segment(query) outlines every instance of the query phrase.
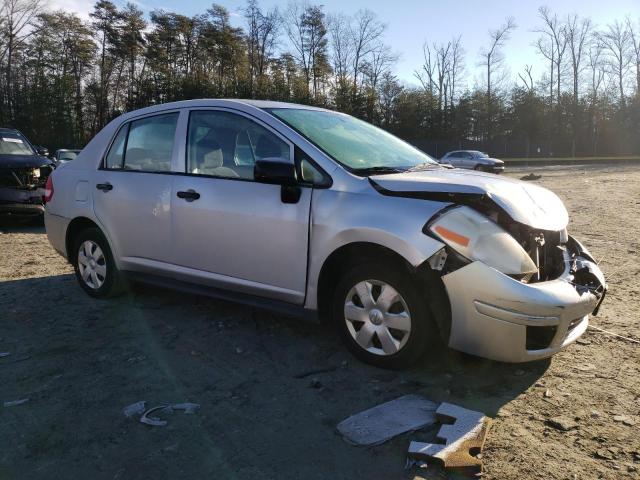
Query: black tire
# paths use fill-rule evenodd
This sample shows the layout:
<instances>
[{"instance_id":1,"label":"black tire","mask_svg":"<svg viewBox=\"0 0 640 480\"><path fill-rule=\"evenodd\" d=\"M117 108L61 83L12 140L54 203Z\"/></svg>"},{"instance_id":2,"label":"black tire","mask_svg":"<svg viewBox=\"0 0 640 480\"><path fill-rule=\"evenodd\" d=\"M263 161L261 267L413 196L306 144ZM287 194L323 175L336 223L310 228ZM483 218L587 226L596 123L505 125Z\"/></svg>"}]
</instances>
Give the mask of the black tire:
<instances>
[{"instance_id":1,"label":"black tire","mask_svg":"<svg viewBox=\"0 0 640 480\"><path fill-rule=\"evenodd\" d=\"M124 291L125 283L122 275L116 267L110 247L102 232L97 228L88 228L80 232L74 240L73 245L73 249L70 253L70 260L73 264L77 281L83 290L90 296L96 298L106 298L115 296L120 294ZM92 242L98 246L103 254L104 262L99 264L106 266L106 274L102 277L102 282L100 286L96 288L92 288L82 277L79 262L79 256L80 248L88 241Z\"/></svg>"},{"instance_id":2,"label":"black tire","mask_svg":"<svg viewBox=\"0 0 640 480\"><path fill-rule=\"evenodd\" d=\"M437 338L438 334L431 317L431 313L423 296L418 287L420 283L407 272L389 265L381 265L368 263L356 265L347 270L339 281L334 293L332 303L332 318L341 337L346 346L356 357L365 362L382 368L393 369L405 368L416 362L425 352L430 344ZM360 346L355 340L345 317L345 303L350 292L357 284L367 280L372 280L382 282L393 287L404 300L409 312L411 328L406 341L396 353L386 355L374 353ZM372 348L376 340L380 343L377 332L372 338ZM373 298L377 299L374 292Z\"/></svg>"},{"instance_id":3,"label":"black tire","mask_svg":"<svg viewBox=\"0 0 640 480\"><path fill-rule=\"evenodd\" d=\"M479 171L484 171L484 167L483 169L482 165L478 164L474 167L474 170Z\"/></svg>"}]
</instances>

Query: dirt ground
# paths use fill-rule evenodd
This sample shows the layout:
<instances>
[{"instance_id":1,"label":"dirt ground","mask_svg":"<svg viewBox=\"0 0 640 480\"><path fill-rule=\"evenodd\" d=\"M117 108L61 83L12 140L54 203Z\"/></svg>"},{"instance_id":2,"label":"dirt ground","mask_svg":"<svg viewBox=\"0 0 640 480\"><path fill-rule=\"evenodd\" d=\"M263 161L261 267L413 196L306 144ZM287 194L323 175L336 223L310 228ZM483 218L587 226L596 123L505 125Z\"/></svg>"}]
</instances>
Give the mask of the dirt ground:
<instances>
[{"instance_id":1,"label":"dirt ground","mask_svg":"<svg viewBox=\"0 0 640 480\"><path fill-rule=\"evenodd\" d=\"M434 429L404 435L378 447L364 448L349 445L336 433L336 425L347 416L404 394L418 393L436 401L446 401L482 411L495 419L483 453L487 479L543 479L640 478L640 346L590 329L578 343L548 361L517 365L501 364L468 357L443 349L431 350L416 368L401 372L390 372L363 365L348 354L330 328L238 305L146 287L115 300L93 301L77 286L70 266L50 248L42 227L0 226L0 351L11 354L0 358L0 480L68 478L123 479L199 478L278 479L396 479L456 477L437 467L404 469L409 440L432 440ZM538 182L561 195L571 214L570 230L599 258L610 285L609 296L592 325L640 340L640 239L640 168L631 166L575 167L510 170L509 175L518 176L533 171L543 176ZM195 416L176 413L166 417L168 426L154 428L123 416L123 407L143 399L150 405L190 401L202 404ZM576 422L577 427L565 432L548 425L548 419L562 415ZM3 408L4 402L24 399L28 402Z\"/></svg>"}]
</instances>

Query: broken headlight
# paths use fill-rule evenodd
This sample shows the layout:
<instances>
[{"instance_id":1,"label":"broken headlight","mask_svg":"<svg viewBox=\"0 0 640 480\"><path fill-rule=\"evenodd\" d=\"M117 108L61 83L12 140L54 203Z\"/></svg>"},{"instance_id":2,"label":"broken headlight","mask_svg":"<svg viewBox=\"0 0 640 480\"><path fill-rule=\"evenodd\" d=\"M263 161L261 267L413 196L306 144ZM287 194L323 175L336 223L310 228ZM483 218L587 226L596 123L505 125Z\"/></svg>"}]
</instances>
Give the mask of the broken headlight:
<instances>
[{"instance_id":1,"label":"broken headlight","mask_svg":"<svg viewBox=\"0 0 640 480\"><path fill-rule=\"evenodd\" d=\"M446 211L428 224L425 228L457 253L472 261L480 261L507 275L518 275L536 273L537 267L528 254L513 237L490 219L470 208L465 206L460 206Z\"/></svg>"}]
</instances>

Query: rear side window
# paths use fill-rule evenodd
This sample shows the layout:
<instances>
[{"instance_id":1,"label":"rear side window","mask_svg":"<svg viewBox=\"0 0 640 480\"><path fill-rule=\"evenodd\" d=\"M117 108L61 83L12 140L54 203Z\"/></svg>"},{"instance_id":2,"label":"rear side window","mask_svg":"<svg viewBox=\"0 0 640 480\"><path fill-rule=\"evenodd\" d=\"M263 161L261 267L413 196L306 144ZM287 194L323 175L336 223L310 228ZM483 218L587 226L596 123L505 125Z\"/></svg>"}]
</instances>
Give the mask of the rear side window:
<instances>
[{"instance_id":1,"label":"rear side window","mask_svg":"<svg viewBox=\"0 0 640 480\"><path fill-rule=\"evenodd\" d=\"M118 169L122 168L123 156L126 139L129 125L125 124L120 129L113 142L109 152L106 158L104 167L108 169Z\"/></svg>"},{"instance_id":2,"label":"rear side window","mask_svg":"<svg viewBox=\"0 0 640 480\"><path fill-rule=\"evenodd\" d=\"M171 113L135 120L122 127L118 133L105 160L105 168L132 170L150 172L159 172L170 171L176 127L179 113Z\"/></svg>"}]
</instances>

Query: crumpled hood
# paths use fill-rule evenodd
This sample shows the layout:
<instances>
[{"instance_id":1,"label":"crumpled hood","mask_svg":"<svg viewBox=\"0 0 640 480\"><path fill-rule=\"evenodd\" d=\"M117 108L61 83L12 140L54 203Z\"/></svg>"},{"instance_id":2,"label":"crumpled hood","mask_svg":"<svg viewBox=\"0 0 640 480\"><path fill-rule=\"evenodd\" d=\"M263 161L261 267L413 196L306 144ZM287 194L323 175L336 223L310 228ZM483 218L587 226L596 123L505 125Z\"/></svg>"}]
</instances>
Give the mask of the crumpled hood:
<instances>
[{"instance_id":1,"label":"crumpled hood","mask_svg":"<svg viewBox=\"0 0 640 480\"><path fill-rule=\"evenodd\" d=\"M35 168L53 165L53 162L49 159L45 157L37 155L18 155L0 154L0 169L5 168Z\"/></svg>"},{"instance_id":2,"label":"crumpled hood","mask_svg":"<svg viewBox=\"0 0 640 480\"><path fill-rule=\"evenodd\" d=\"M463 197L486 196L506 212L513 220L537 229L556 231L566 228L568 221L568 213L563 203L553 192L534 184L482 172L445 168L403 173L380 175L369 177L376 187L395 195L429 199L431 194L435 194L431 198L443 201L455 202L454 198L447 200L446 194L462 194Z\"/></svg>"}]
</instances>

